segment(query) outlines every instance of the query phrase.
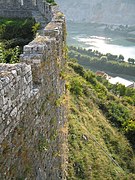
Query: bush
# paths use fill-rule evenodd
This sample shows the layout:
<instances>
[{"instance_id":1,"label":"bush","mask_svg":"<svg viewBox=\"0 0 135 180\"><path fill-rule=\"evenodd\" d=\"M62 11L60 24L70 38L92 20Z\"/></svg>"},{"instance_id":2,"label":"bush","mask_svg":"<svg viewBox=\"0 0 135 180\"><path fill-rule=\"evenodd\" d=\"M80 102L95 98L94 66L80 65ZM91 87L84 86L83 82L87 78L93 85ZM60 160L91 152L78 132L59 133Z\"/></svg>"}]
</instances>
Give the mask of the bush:
<instances>
[{"instance_id":1,"label":"bush","mask_svg":"<svg viewBox=\"0 0 135 180\"><path fill-rule=\"evenodd\" d=\"M52 5L57 5L57 3L53 0L46 0L46 2L50 3Z\"/></svg>"},{"instance_id":2,"label":"bush","mask_svg":"<svg viewBox=\"0 0 135 180\"><path fill-rule=\"evenodd\" d=\"M73 78L70 85L71 85L70 92L76 95L82 95L83 89L82 88L82 84L80 80L80 78L76 77L77 78Z\"/></svg>"},{"instance_id":3,"label":"bush","mask_svg":"<svg viewBox=\"0 0 135 180\"><path fill-rule=\"evenodd\" d=\"M25 19L6 19L2 18L0 22L0 41L2 42L0 45L0 63L17 63L19 60L19 54L20 54L22 50L24 45L28 44L33 38L36 32L40 27L40 25L39 23L35 23L35 20L31 18Z\"/></svg>"},{"instance_id":4,"label":"bush","mask_svg":"<svg viewBox=\"0 0 135 180\"><path fill-rule=\"evenodd\" d=\"M4 21L0 23L0 39L4 39L9 40L15 38L27 38L31 39L33 38L32 27L35 23L35 21L36 20L28 18L30 19L25 19L21 20L17 19L8 19L2 20Z\"/></svg>"},{"instance_id":5,"label":"bush","mask_svg":"<svg viewBox=\"0 0 135 180\"><path fill-rule=\"evenodd\" d=\"M19 62L19 58L20 50L19 46L16 46L16 47L12 49L6 50L1 46L0 49L0 63L9 63L13 64L14 63L18 63Z\"/></svg>"}]
</instances>

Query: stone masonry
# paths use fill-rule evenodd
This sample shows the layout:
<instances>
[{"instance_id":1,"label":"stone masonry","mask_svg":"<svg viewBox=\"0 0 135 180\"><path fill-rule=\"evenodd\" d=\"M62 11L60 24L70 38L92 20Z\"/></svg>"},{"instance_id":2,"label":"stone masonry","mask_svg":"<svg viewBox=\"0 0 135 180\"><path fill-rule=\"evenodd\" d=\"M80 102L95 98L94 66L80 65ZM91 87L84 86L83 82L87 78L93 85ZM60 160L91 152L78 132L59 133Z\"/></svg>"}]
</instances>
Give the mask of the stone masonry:
<instances>
[{"instance_id":1,"label":"stone masonry","mask_svg":"<svg viewBox=\"0 0 135 180\"><path fill-rule=\"evenodd\" d=\"M65 151L66 137L66 131L64 131L66 119L65 81L61 75L66 66L65 54L66 36L65 19L62 13L58 11L57 7L52 7L41 0L37 0L36 3L38 11L50 21L36 36L34 40L24 47L23 53L20 57L21 63L15 64L0 64L0 180L44 180L53 180L66 179L66 155ZM2 0L0 4L4 5ZM7 3L11 1L6 0ZM17 3L19 1L13 0ZM26 0L29 4L30 1Z\"/></svg>"},{"instance_id":2,"label":"stone masonry","mask_svg":"<svg viewBox=\"0 0 135 180\"><path fill-rule=\"evenodd\" d=\"M39 10L40 13L44 15L44 17L50 20L51 20L52 17L50 13L51 13L51 5L46 3L46 1L44 0L0 0L0 17L4 17L21 18L32 17L33 10L34 11Z\"/></svg>"}]
</instances>

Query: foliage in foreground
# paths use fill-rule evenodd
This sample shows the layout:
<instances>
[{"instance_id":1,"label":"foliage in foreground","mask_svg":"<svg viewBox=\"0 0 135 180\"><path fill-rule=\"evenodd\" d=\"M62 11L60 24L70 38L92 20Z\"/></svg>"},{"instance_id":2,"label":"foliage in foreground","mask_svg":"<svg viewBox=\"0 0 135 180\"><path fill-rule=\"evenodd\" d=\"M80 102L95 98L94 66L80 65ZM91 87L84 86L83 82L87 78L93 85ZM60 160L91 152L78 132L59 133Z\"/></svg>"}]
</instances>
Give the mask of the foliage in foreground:
<instances>
[{"instance_id":1,"label":"foliage in foreground","mask_svg":"<svg viewBox=\"0 0 135 180\"><path fill-rule=\"evenodd\" d=\"M16 38L21 38L25 39L27 38L31 39L33 38L32 29L32 25L33 27L35 23L34 19L29 18L27 19L9 19L1 18L0 23L0 39L3 40L10 40Z\"/></svg>"},{"instance_id":2,"label":"foliage in foreground","mask_svg":"<svg viewBox=\"0 0 135 180\"><path fill-rule=\"evenodd\" d=\"M19 60L19 55L22 51L23 46L29 43L33 38L36 32L40 27L39 23L35 23L34 19L29 18L27 19L9 19L1 18L0 23L0 63L17 63Z\"/></svg>"},{"instance_id":3,"label":"foliage in foreground","mask_svg":"<svg viewBox=\"0 0 135 180\"><path fill-rule=\"evenodd\" d=\"M69 102L70 106L69 125L69 135L68 139L69 143L69 156L68 175L68 179L80 180L99 179L119 179L123 180L135 178L135 160L133 147L134 139L135 132L134 121L134 106L132 106L126 102L126 105L124 105L123 100L114 95L111 91L110 93L107 88L97 80L95 75L92 72L84 70L81 66L73 62L69 62L68 72L67 77L69 84L68 86L70 90L70 98ZM127 138L129 138L131 142L131 145L128 141ZM126 137L127 132L129 136ZM130 130L130 125L132 127Z\"/></svg>"},{"instance_id":4,"label":"foliage in foreground","mask_svg":"<svg viewBox=\"0 0 135 180\"><path fill-rule=\"evenodd\" d=\"M20 50L19 46L14 47L16 48L4 49L4 47L0 46L0 63L10 63L11 64L20 62L19 61Z\"/></svg>"}]
</instances>

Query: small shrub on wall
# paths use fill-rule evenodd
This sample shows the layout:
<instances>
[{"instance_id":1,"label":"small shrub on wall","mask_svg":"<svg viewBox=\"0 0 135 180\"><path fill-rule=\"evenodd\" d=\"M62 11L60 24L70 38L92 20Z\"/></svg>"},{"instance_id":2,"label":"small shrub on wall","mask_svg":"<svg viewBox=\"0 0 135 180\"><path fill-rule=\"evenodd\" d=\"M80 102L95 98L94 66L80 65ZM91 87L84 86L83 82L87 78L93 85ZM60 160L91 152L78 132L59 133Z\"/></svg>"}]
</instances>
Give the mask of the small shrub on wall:
<instances>
[{"instance_id":1,"label":"small shrub on wall","mask_svg":"<svg viewBox=\"0 0 135 180\"><path fill-rule=\"evenodd\" d=\"M57 5L55 1L53 0L46 0L46 2L50 3L52 5Z\"/></svg>"}]
</instances>

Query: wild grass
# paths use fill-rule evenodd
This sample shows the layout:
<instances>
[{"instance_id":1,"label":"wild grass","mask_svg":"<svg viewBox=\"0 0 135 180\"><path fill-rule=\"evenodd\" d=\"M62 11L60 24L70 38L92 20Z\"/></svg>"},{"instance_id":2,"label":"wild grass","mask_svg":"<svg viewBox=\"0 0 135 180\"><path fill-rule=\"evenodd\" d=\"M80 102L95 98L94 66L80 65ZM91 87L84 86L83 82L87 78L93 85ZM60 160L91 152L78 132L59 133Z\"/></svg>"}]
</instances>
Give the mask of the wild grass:
<instances>
[{"instance_id":1,"label":"wild grass","mask_svg":"<svg viewBox=\"0 0 135 180\"><path fill-rule=\"evenodd\" d=\"M97 95L95 92L92 84L88 82L81 76L75 73L71 66L68 68L67 79L70 85L70 94L69 103L70 111L68 119L69 119L69 130L68 139L69 149L68 172L68 179L71 180L91 180L113 180L111 179L117 180L135 179L135 161L134 152L131 145L123 134L119 128L114 127L99 108L98 103L97 105L98 99Z\"/></svg>"}]
</instances>

